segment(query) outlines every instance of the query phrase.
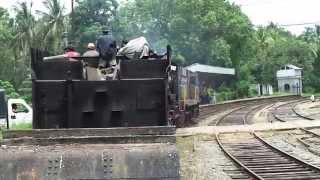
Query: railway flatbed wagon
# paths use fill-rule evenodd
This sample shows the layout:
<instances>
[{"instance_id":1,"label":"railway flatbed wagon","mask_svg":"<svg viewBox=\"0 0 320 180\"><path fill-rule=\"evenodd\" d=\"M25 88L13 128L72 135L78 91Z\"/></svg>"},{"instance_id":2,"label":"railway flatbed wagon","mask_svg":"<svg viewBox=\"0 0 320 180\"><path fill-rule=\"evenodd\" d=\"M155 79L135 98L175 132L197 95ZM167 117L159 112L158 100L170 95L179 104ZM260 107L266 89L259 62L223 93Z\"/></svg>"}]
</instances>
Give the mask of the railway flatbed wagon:
<instances>
[{"instance_id":1,"label":"railway flatbed wagon","mask_svg":"<svg viewBox=\"0 0 320 180\"><path fill-rule=\"evenodd\" d=\"M31 49L33 77L32 84L33 92L33 130L18 131L10 130L4 131L0 151L0 180L33 180L52 179L56 180L75 179L90 179L94 180L101 179L179 179L179 159L175 143L175 127L170 120L169 114L170 108L174 106L173 102L169 100L173 92L169 90L170 60L170 51L166 55L151 59L140 59L134 60L118 59L118 71L116 79L96 81L86 80L83 76L83 62L88 60L97 61L99 58L78 57L73 60L62 57L45 59L49 53L36 49Z\"/></svg>"},{"instance_id":2,"label":"railway flatbed wagon","mask_svg":"<svg viewBox=\"0 0 320 180\"><path fill-rule=\"evenodd\" d=\"M178 158L175 142L175 127L141 127L139 128L115 128L83 129L49 129L18 131L4 131L4 138L0 150L0 180L58 180L73 179L77 180L126 179L179 179L179 156Z\"/></svg>"}]
</instances>

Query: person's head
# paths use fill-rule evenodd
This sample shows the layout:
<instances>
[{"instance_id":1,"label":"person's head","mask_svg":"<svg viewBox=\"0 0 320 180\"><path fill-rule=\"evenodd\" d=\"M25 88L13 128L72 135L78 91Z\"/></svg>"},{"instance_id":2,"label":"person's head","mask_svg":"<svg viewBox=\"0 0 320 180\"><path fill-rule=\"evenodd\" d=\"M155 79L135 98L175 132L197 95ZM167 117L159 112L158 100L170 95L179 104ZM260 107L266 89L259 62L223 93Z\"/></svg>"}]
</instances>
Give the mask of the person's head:
<instances>
[{"instance_id":1,"label":"person's head","mask_svg":"<svg viewBox=\"0 0 320 180\"><path fill-rule=\"evenodd\" d=\"M128 40L124 39L123 38L121 46L124 47L128 42Z\"/></svg>"},{"instance_id":2,"label":"person's head","mask_svg":"<svg viewBox=\"0 0 320 180\"><path fill-rule=\"evenodd\" d=\"M70 46L68 46L65 48L64 49L65 54L66 52L70 52L75 51L74 47Z\"/></svg>"},{"instance_id":3,"label":"person's head","mask_svg":"<svg viewBox=\"0 0 320 180\"><path fill-rule=\"evenodd\" d=\"M17 104L12 104L11 107L12 105L12 109L16 110L17 108Z\"/></svg>"},{"instance_id":4,"label":"person's head","mask_svg":"<svg viewBox=\"0 0 320 180\"><path fill-rule=\"evenodd\" d=\"M95 44L93 43L88 43L87 48L89 50L95 50Z\"/></svg>"}]
</instances>

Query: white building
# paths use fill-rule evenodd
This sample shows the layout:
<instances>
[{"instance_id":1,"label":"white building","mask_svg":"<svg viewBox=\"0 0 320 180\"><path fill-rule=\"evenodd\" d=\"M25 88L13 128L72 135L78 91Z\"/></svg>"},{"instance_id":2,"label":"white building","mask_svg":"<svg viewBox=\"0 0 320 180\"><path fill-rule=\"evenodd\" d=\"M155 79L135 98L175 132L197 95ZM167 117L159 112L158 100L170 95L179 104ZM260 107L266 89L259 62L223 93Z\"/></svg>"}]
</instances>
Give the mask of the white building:
<instances>
[{"instance_id":1,"label":"white building","mask_svg":"<svg viewBox=\"0 0 320 180\"><path fill-rule=\"evenodd\" d=\"M256 86L256 90L258 94L258 96L271 95L273 95L273 89L272 85L268 84L257 84Z\"/></svg>"},{"instance_id":2,"label":"white building","mask_svg":"<svg viewBox=\"0 0 320 180\"><path fill-rule=\"evenodd\" d=\"M302 68L289 64L281 68L281 70L277 71L277 75L278 85L279 92L286 92L290 93L301 94L302 90Z\"/></svg>"},{"instance_id":3,"label":"white building","mask_svg":"<svg viewBox=\"0 0 320 180\"><path fill-rule=\"evenodd\" d=\"M235 78L235 69L233 68L227 68L214 66L199 64L200 63L196 63L186 67L185 68L190 71L195 72L198 74L200 85L200 90L201 102L202 104L215 103L215 95L211 100L213 101L209 102L210 100L202 97L209 97L207 93L207 89L210 88L216 90L223 84L227 86L231 84L231 83Z\"/></svg>"},{"instance_id":4,"label":"white building","mask_svg":"<svg viewBox=\"0 0 320 180\"><path fill-rule=\"evenodd\" d=\"M235 69L233 68L227 68L214 66L199 64L200 63L196 63L186 67L185 68L190 71L195 72L198 74L200 83L202 87L203 86L210 87L214 89L220 87L220 85L224 83L226 85L230 84L233 79L234 81L235 75Z\"/></svg>"},{"instance_id":5,"label":"white building","mask_svg":"<svg viewBox=\"0 0 320 180\"><path fill-rule=\"evenodd\" d=\"M217 67L218 66L205 65L197 63L195 63L193 64L188 66L185 68L193 72L207 73L212 74L232 75L233 77L235 74L235 69L233 68Z\"/></svg>"}]
</instances>

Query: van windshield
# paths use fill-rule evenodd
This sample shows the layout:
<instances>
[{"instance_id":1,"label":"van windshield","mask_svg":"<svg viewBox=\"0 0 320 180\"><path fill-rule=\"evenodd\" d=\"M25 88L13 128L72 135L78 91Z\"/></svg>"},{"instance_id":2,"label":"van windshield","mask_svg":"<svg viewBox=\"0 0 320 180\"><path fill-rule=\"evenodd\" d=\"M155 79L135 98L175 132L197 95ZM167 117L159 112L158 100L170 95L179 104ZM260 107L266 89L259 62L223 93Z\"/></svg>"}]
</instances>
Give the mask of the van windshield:
<instances>
[{"instance_id":1,"label":"van windshield","mask_svg":"<svg viewBox=\"0 0 320 180\"><path fill-rule=\"evenodd\" d=\"M21 104L16 103L11 105L12 107L12 111L15 113L23 113L21 112L27 113L30 111L22 104Z\"/></svg>"}]
</instances>

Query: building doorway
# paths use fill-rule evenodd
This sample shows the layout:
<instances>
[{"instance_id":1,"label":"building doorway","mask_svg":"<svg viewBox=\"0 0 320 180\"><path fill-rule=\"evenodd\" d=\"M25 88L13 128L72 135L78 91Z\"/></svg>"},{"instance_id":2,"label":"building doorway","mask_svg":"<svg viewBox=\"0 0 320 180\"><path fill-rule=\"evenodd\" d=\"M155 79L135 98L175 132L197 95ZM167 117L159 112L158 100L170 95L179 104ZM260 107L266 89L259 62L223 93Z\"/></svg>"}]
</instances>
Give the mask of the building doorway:
<instances>
[{"instance_id":1,"label":"building doorway","mask_svg":"<svg viewBox=\"0 0 320 180\"><path fill-rule=\"evenodd\" d=\"M289 84L285 84L284 87L285 92L290 92L290 85Z\"/></svg>"}]
</instances>

